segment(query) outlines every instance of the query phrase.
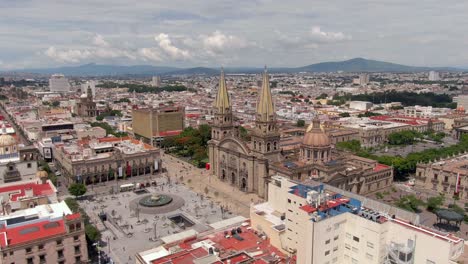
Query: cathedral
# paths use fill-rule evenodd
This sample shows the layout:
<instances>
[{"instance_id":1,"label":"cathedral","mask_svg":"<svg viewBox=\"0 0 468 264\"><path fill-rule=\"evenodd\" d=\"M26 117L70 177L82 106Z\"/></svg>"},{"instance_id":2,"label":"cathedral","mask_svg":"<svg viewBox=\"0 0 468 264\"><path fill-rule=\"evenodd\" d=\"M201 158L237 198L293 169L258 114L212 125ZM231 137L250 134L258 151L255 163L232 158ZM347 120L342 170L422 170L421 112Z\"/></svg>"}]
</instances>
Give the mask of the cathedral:
<instances>
[{"instance_id":1,"label":"cathedral","mask_svg":"<svg viewBox=\"0 0 468 264\"><path fill-rule=\"evenodd\" d=\"M265 69L256 105L255 126L251 132L251 141L245 141L240 137L238 129L234 124L231 104L223 70L221 73L218 90L213 106L212 138L208 143L211 172L221 180L234 186L245 192L252 192L266 199L268 180L271 175L279 174L298 181L312 179L330 184L339 188L361 194L370 193L390 186L393 181L393 168L376 162L376 161L355 156L348 153L340 153L333 148L329 138L320 126L320 122L317 115L305 132L300 149L295 155L284 157L281 147L281 138L276 118L275 109L270 87L269 76Z\"/></svg>"}]
</instances>

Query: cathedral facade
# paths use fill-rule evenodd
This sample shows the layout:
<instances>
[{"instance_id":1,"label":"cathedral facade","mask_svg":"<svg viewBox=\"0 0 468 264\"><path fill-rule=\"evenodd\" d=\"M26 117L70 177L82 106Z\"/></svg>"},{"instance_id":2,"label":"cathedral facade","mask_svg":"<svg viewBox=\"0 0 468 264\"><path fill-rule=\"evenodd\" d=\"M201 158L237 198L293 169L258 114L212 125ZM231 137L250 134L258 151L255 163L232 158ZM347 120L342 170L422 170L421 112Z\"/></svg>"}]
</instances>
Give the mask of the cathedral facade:
<instances>
[{"instance_id":1,"label":"cathedral facade","mask_svg":"<svg viewBox=\"0 0 468 264\"><path fill-rule=\"evenodd\" d=\"M316 117L305 133L300 149L297 154L289 157L283 156L280 145L280 134L278 128L273 100L269 83L269 77L265 69L256 107L255 126L252 132L250 141L243 140L239 135L238 129L233 122L232 108L223 71L220 76L219 87L213 106L214 120L212 126L212 139L208 142L209 156L211 167L211 173L221 180L238 188L243 191L255 193L261 197L266 198L267 192L267 186L270 175L279 174L297 180L315 179L355 193L364 194L376 191L390 186L393 181L393 171L391 167L376 163L376 161L355 156L348 153L339 153L333 149L329 138L321 128L319 119Z\"/></svg>"}]
</instances>

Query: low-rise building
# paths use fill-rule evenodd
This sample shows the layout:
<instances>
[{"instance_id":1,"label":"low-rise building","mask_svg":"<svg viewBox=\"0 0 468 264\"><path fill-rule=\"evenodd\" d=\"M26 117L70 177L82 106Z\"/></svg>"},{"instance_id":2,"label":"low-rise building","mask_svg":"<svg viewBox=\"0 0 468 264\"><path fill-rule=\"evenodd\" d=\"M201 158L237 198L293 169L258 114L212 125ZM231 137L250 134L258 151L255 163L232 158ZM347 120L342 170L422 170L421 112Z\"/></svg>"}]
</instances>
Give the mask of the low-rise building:
<instances>
[{"instance_id":1,"label":"low-rise building","mask_svg":"<svg viewBox=\"0 0 468 264\"><path fill-rule=\"evenodd\" d=\"M453 195L457 196L461 199L468 199L468 187L465 180L468 178L468 154L463 154L458 156L449 158L435 162L423 163L417 164L415 178L416 185L428 189L441 193Z\"/></svg>"},{"instance_id":2,"label":"low-rise building","mask_svg":"<svg viewBox=\"0 0 468 264\"><path fill-rule=\"evenodd\" d=\"M113 137L88 140L82 140L72 143L60 143L54 145L54 154L56 166L61 172L67 185L74 182L81 182L88 184L104 182L131 177L155 173L161 168L160 163L159 149L149 145L130 137L118 138Z\"/></svg>"},{"instance_id":3,"label":"low-rise building","mask_svg":"<svg viewBox=\"0 0 468 264\"><path fill-rule=\"evenodd\" d=\"M0 216L0 263L16 263L20 264L39 263L55 263L59 264L72 263L87 263L89 260L83 219L79 213L73 214L68 207L65 202L51 204L39 205L33 208L21 210L8 215Z\"/></svg>"}]
</instances>

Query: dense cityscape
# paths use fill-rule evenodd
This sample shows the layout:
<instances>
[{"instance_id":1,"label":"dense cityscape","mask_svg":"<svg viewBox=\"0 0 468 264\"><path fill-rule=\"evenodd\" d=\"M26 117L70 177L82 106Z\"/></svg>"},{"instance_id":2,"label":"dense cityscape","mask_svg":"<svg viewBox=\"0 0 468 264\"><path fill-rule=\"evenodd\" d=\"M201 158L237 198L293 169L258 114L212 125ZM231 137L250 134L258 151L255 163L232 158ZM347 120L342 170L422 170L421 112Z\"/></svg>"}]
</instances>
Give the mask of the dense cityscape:
<instances>
[{"instance_id":1,"label":"dense cityscape","mask_svg":"<svg viewBox=\"0 0 468 264\"><path fill-rule=\"evenodd\" d=\"M132 46L131 41L123 40L118 44L108 40L129 34L138 42L147 32L145 16L131 25L131 34L117 27L131 17L114 17L103 13L106 24L116 18L116 27L105 26L106 37L97 32L90 35L89 25L70 20L77 29L68 35L74 45L49 45L45 51L31 52L27 62L20 53L37 44L10 44L0 59L0 264L134 263L139 264L279 263L318 264L351 263L402 264L468 264L468 67L461 66L467 59L465 50L454 56L448 47L445 61L434 53L428 55L427 63L406 63L413 53L390 54L391 46L369 48L369 54L393 59L387 61L335 55L348 48L349 54L363 54L354 45L364 31L329 31L313 25L305 42L278 29L268 30L280 44L270 46L223 32L239 27L247 35L263 32L256 23L266 14L296 14L297 23L321 16L283 6L261 15L257 21L243 8L229 4L232 12L232 28L223 19L164 9L158 10L155 21L168 28L186 28L192 19L197 21L190 30L203 32L197 37L187 37L188 31L155 34L156 47ZM5 5L3 17L10 18L12 28L23 29L23 22L10 17L11 9L40 10L31 2L22 7ZM425 39L413 52L417 62L427 62L424 48L440 47ZM38 32L52 32L64 25L46 24L47 17L35 14L45 20L34 26ZM92 39L92 46L80 49L78 36L83 33ZM335 4L318 4L316 9L329 15ZM217 23L222 30L207 34L200 28ZM135 11L145 12L123 1L115 6ZM87 4L83 3L83 8L75 6L77 13L93 22L85 13ZM224 10L224 6L215 5L209 12ZM29 31L28 42L39 36ZM393 40L395 51L403 40ZM390 39L383 33L374 38ZM436 9L427 3L427 10ZM388 50L379 54L375 49ZM323 59L328 51L330 60Z\"/></svg>"}]
</instances>

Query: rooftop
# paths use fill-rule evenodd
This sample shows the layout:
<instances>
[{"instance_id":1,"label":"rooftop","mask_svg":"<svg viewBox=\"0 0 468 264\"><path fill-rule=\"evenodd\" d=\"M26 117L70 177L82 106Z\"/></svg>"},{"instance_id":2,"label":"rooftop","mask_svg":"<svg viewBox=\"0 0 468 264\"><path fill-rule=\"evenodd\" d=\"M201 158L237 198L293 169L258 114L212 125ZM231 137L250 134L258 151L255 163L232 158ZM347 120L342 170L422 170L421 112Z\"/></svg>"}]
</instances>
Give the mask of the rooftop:
<instances>
[{"instance_id":1,"label":"rooftop","mask_svg":"<svg viewBox=\"0 0 468 264\"><path fill-rule=\"evenodd\" d=\"M19 183L11 184L12 185L4 184L0 189L0 195L8 195L11 201L17 201L17 200L27 196L26 191L32 190L32 196L36 197L39 196L46 196L53 195L56 191L55 187L48 181L44 184L43 184L35 180L27 182L18 184Z\"/></svg>"},{"instance_id":2,"label":"rooftop","mask_svg":"<svg viewBox=\"0 0 468 264\"><path fill-rule=\"evenodd\" d=\"M160 258L147 262L152 264L169 263L175 264L182 263L243 263L250 261L249 263L269 263L270 260L279 261L276 263L287 263L287 256L282 253L276 248L270 245L269 239L265 239L250 227L250 222L246 221L241 226L231 229L223 230L193 239L187 239L176 246L160 248L156 251L148 252Z\"/></svg>"}]
</instances>

